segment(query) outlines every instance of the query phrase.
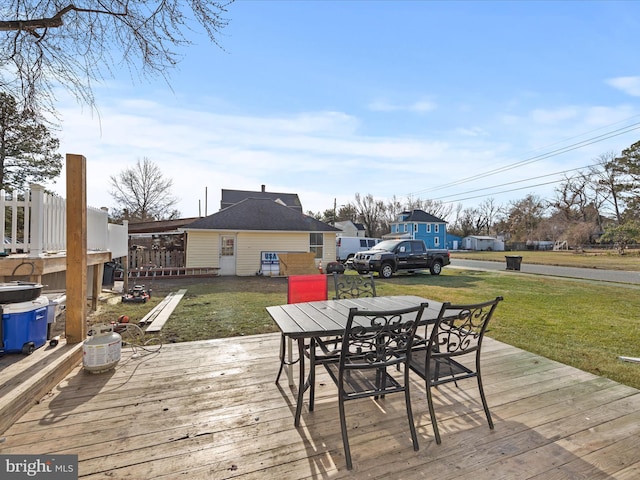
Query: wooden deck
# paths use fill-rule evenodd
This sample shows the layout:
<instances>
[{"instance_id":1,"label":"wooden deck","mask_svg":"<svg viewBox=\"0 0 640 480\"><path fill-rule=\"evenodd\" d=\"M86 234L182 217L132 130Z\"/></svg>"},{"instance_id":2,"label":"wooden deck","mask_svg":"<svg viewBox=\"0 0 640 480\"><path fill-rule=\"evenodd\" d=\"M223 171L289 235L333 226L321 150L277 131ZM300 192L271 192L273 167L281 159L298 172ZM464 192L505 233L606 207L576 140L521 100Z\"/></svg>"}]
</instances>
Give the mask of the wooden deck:
<instances>
[{"instance_id":1,"label":"wooden deck","mask_svg":"<svg viewBox=\"0 0 640 480\"><path fill-rule=\"evenodd\" d=\"M635 479L640 477L640 391L487 339L483 356L484 378L496 430L488 429L473 381L441 387L435 396L443 443L436 446L427 412L424 385L416 380L411 388L420 445L418 453L412 450L405 416L403 395L392 395L379 402L367 399L347 405L354 470L346 471L339 426L336 390L323 369L319 369L316 409L313 413L304 412L300 429L293 427L294 391L285 385L278 387L273 382L277 371L279 336L272 334L229 339L166 345L157 353L123 351L123 358L114 372L89 375L78 367L3 434L0 452L19 454L78 453L81 479L115 478L120 479L217 479L238 478L267 479L348 478L412 479L416 478L445 479Z\"/></svg>"}]
</instances>

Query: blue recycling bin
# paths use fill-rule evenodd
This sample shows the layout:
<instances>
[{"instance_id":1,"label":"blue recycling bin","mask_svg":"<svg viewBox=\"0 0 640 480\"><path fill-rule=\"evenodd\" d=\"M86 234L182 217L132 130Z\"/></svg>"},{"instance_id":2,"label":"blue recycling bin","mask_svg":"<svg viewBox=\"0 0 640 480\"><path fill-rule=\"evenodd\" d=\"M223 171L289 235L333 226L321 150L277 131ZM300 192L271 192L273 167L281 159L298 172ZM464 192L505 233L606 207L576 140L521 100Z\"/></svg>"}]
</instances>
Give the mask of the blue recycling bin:
<instances>
[{"instance_id":1,"label":"blue recycling bin","mask_svg":"<svg viewBox=\"0 0 640 480\"><path fill-rule=\"evenodd\" d=\"M0 353L18 353L29 354L47 342L49 299L45 296L41 296L34 300L25 302L2 304L2 336L0 344Z\"/></svg>"}]
</instances>

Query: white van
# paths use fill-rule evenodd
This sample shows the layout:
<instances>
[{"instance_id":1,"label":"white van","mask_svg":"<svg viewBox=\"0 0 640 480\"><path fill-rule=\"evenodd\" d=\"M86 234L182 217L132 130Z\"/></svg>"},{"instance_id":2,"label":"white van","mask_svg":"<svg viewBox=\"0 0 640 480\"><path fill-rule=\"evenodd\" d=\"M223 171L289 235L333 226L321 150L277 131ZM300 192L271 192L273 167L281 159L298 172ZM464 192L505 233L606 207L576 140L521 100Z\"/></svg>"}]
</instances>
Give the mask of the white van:
<instances>
[{"instance_id":1,"label":"white van","mask_svg":"<svg viewBox=\"0 0 640 480\"><path fill-rule=\"evenodd\" d=\"M358 237L343 237L336 237L336 255L337 261L344 263L352 257L358 252L363 251L367 251L382 240L378 238Z\"/></svg>"}]
</instances>

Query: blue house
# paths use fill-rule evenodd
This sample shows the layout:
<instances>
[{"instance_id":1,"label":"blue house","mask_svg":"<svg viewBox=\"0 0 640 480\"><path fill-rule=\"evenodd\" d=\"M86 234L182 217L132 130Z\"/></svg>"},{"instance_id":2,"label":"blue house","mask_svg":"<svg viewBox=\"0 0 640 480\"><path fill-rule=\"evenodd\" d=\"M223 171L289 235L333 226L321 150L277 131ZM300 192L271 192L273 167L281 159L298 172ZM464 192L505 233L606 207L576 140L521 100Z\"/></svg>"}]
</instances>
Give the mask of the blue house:
<instances>
[{"instance_id":1,"label":"blue house","mask_svg":"<svg viewBox=\"0 0 640 480\"><path fill-rule=\"evenodd\" d=\"M388 239L393 238L400 239L404 238L411 239L422 239L428 248L447 248L447 239L446 226L447 222L422 210L417 209L409 212L402 212L398 217L397 221L391 223L391 233L383 236Z\"/></svg>"}]
</instances>

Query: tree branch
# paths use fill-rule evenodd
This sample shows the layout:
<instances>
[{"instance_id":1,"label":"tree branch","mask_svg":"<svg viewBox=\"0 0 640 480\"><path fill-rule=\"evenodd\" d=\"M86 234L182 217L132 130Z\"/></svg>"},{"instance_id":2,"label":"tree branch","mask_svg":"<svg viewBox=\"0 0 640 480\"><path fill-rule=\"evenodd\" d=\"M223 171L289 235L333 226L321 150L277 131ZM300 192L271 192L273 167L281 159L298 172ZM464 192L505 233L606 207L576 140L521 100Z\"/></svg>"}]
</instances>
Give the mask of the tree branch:
<instances>
[{"instance_id":1,"label":"tree branch","mask_svg":"<svg viewBox=\"0 0 640 480\"><path fill-rule=\"evenodd\" d=\"M128 13L125 6L125 12L120 13L104 10L99 10L79 8L71 4L62 9L53 16L46 18L27 20L16 20L0 21L0 31L27 31L32 32L38 29L56 28L63 26L63 16L71 11L86 13L91 13L104 14L116 16L126 16Z\"/></svg>"}]
</instances>

